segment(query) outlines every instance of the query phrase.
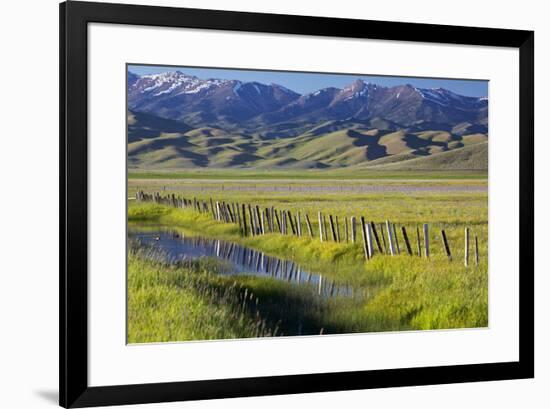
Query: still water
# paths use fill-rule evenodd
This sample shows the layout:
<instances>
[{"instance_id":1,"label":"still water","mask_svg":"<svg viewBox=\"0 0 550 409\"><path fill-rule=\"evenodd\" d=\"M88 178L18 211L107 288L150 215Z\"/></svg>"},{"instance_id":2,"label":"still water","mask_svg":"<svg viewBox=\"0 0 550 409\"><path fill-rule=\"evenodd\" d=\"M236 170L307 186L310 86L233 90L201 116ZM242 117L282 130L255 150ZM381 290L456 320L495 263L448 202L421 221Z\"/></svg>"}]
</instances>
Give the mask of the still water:
<instances>
[{"instance_id":1,"label":"still water","mask_svg":"<svg viewBox=\"0 0 550 409\"><path fill-rule=\"evenodd\" d=\"M327 298L342 296L347 297L357 297L361 291L355 291L350 285L338 285L315 272L307 270L293 261L270 256L262 252L231 242L197 236L187 236L182 233L159 229L155 231L148 231L130 230L128 234L129 238L137 240L141 246L160 251L149 253L165 262L174 263L181 261L197 259L205 257L214 258L224 262L224 268L220 269L220 274L229 275L241 275L258 276L278 280L283 280L294 285L308 286L320 296Z\"/></svg>"}]
</instances>

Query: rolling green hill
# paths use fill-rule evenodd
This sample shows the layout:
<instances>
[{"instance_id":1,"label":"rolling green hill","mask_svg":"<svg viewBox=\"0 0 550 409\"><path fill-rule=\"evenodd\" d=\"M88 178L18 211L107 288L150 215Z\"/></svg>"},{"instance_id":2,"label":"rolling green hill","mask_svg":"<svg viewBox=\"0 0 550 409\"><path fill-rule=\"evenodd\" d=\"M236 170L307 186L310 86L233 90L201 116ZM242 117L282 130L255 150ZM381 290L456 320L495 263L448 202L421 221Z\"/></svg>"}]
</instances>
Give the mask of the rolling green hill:
<instances>
[{"instance_id":1,"label":"rolling green hill","mask_svg":"<svg viewBox=\"0 0 550 409\"><path fill-rule=\"evenodd\" d=\"M472 169L481 170L487 169L487 135L479 133L459 134L441 130L383 129L373 127L373 122L337 121L328 121L306 129L300 129L301 134L289 136L283 132L280 137L273 136L278 133L273 131L267 136L265 131L250 133L240 130L230 131L212 127L191 128L181 122L159 118L148 114L128 112L128 163L131 170L174 170L206 167L210 168L309 169L370 168L384 170Z\"/></svg>"}]
</instances>

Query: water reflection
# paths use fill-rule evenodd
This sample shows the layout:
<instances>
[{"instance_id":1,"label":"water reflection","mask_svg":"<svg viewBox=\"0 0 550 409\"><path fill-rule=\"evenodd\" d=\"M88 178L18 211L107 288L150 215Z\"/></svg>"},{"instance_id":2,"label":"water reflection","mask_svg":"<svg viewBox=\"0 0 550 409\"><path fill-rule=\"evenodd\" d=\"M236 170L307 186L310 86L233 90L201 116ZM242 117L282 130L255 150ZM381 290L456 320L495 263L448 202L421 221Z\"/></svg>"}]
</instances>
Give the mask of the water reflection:
<instances>
[{"instance_id":1,"label":"water reflection","mask_svg":"<svg viewBox=\"0 0 550 409\"><path fill-rule=\"evenodd\" d=\"M165 262L174 263L181 261L206 257L212 257L224 261L225 268L220 270L223 275L246 275L268 277L279 280L283 280L291 284L308 286L320 296L327 298L342 296L347 297L357 297L360 292L354 292L353 287L346 285L337 285L322 275L307 270L293 261L269 256L262 252L242 246L233 242L196 236L187 236L181 233L166 231L155 231L151 232L129 231L129 237L137 240L143 246L160 250L151 254Z\"/></svg>"}]
</instances>

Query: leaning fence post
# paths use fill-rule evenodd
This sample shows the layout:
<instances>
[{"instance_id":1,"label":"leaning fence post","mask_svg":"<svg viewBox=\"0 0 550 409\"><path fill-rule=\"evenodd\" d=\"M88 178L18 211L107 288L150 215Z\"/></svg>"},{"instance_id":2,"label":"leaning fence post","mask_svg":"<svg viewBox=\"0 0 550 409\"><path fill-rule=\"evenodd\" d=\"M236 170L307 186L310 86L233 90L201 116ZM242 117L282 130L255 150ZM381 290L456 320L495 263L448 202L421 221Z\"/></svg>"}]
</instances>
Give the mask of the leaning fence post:
<instances>
[{"instance_id":1,"label":"leaning fence post","mask_svg":"<svg viewBox=\"0 0 550 409\"><path fill-rule=\"evenodd\" d=\"M335 233L335 228L332 215L329 215L329 220L332 236L334 242L337 242L336 231Z\"/></svg>"},{"instance_id":2,"label":"leaning fence post","mask_svg":"<svg viewBox=\"0 0 550 409\"><path fill-rule=\"evenodd\" d=\"M255 222L250 204L247 205L249 215L250 225L251 235L254 236L256 235L256 227Z\"/></svg>"},{"instance_id":3,"label":"leaning fence post","mask_svg":"<svg viewBox=\"0 0 550 409\"><path fill-rule=\"evenodd\" d=\"M405 226L402 226L401 228L407 251L410 257L411 255L412 257L412 251L408 237Z\"/></svg>"},{"instance_id":4,"label":"leaning fence post","mask_svg":"<svg viewBox=\"0 0 550 409\"><path fill-rule=\"evenodd\" d=\"M297 226L297 232L299 237L303 236L302 235L302 231L301 226L302 225L301 220L301 216L299 210L297 213L297 218L296 222Z\"/></svg>"},{"instance_id":5,"label":"leaning fence post","mask_svg":"<svg viewBox=\"0 0 550 409\"><path fill-rule=\"evenodd\" d=\"M376 228L376 224L375 226L374 222L370 222L370 223L377 246L378 249L381 255L382 254L384 253L380 242L378 234ZM381 233L382 233L383 236L383 230Z\"/></svg>"},{"instance_id":6,"label":"leaning fence post","mask_svg":"<svg viewBox=\"0 0 550 409\"><path fill-rule=\"evenodd\" d=\"M396 229L395 224L392 224L394 240L395 242L395 246L398 256L400 253L400 249L398 237Z\"/></svg>"},{"instance_id":7,"label":"leaning fence post","mask_svg":"<svg viewBox=\"0 0 550 409\"><path fill-rule=\"evenodd\" d=\"M425 253L425 257L428 258L429 258L430 253L429 250L429 239L428 224L423 224L423 228Z\"/></svg>"},{"instance_id":8,"label":"leaning fence post","mask_svg":"<svg viewBox=\"0 0 550 409\"><path fill-rule=\"evenodd\" d=\"M361 230L363 241L363 248L366 261L367 260L369 260L369 252L367 235L366 231L365 220L363 216L361 216Z\"/></svg>"},{"instance_id":9,"label":"leaning fence post","mask_svg":"<svg viewBox=\"0 0 550 409\"><path fill-rule=\"evenodd\" d=\"M307 213L305 213L307 228L308 226L308 230L310 237L313 237L313 232L311 224L309 217Z\"/></svg>"},{"instance_id":10,"label":"leaning fence post","mask_svg":"<svg viewBox=\"0 0 550 409\"><path fill-rule=\"evenodd\" d=\"M387 254L387 248L386 241L384 233L384 228L383 223L380 223L380 234L382 238L382 242L384 247L384 254Z\"/></svg>"},{"instance_id":11,"label":"leaning fence post","mask_svg":"<svg viewBox=\"0 0 550 409\"><path fill-rule=\"evenodd\" d=\"M386 227L388 238L389 245L390 251L390 253L393 257L395 254L394 245L393 241L391 225L389 221L387 219L386 222Z\"/></svg>"},{"instance_id":12,"label":"leaning fence post","mask_svg":"<svg viewBox=\"0 0 550 409\"><path fill-rule=\"evenodd\" d=\"M282 235L283 232L281 219L280 221L279 217L279 213L275 208L274 213L274 214L279 231Z\"/></svg>"},{"instance_id":13,"label":"leaning fence post","mask_svg":"<svg viewBox=\"0 0 550 409\"><path fill-rule=\"evenodd\" d=\"M323 231L322 216L321 212L318 212L318 218L319 228L320 242L323 242Z\"/></svg>"},{"instance_id":14,"label":"leaning fence post","mask_svg":"<svg viewBox=\"0 0 550 409\"><path fill-rule=\"evenodd\" d=\"M221 214L219 201L216 201L216 209L217 215L216 220L220 221L221 219Z\"/></svg>"},{"instance_id":15,"label":"leaning fence post","mask_svg":"<svg viewBox=\"0 0 550 409\"><path fill-rule=\"evenodd\" d=\"M467 226L465 229L465 245L464 260L464 264L467 268L468 267L469 261L469 229Z\"/></svg>"},{"instance_id":16,"label":"leaning fence post","mask_svg":"<svg viewBox=\"0 0 550 409\"><path fill-rule=\"evenodd\" d=\"M447 239L446 234L444 229L440 231L442 232L441 233L443 241L446 254L450 262L451 260L452 262L452 257L451 253Z\"/></svg>"},{"instance_id":17,"label":"leaning fence post","mask_svg":"<svg viewBox=\"0 0 550 409\"><path fill-rule=\"evenodd\" d=\"M371 225L368 223L366 223L366 228L367 242L368 252L369 258L372 258L374 253L374 249L372 237Z\"/></svg>"},{"instance_id":18,"label":"leaning fence post","mask_svg":"<svg viewBox=\"0 0 550 409\"><path fill-rule=\"evenodd\" d=\"M339 221L338 216L335 216L335 225L337 242L340 242L340 236Z\"/></svg>"},{"instance_id":19,"label":"leaning fence post","mask_svg":"<svg viewBox=\"0 0 550 409\"><path fill-rule=\"evenodd\" d=\"M291 213L290 210L287 210L288 217L291 229L293 235L296 235L296 230L294 225L294 221Z\"/></svg>"}]
</instances>

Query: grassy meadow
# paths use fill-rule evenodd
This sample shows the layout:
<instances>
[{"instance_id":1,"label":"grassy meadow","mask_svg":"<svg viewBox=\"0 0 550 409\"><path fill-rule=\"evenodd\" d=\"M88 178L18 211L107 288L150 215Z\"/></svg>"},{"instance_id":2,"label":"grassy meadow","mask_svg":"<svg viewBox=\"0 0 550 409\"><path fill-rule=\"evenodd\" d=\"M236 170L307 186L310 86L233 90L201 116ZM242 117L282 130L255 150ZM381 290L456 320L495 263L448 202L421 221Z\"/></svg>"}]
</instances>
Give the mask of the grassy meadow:
<instances>
[{"instance_id":1,"label":"grassy meadow","mask_svg":"<svg viewBox=\"0 0 550 409\"><path fill-rule=\"evenodd\" d=\"M309 289L266 277L223 274L224 262L210 258L192 260L174 265L152 260L143 249L131 248L128 257L128 341L132 343L257 337L261 336L329 334L363 332L485 327L488 323L488 267L487 262L488 216L487 175L483 172L363 171L350 172L330 171L298 171L264 173L253 171L189 171L181 173L130 173L128 183L128 219L130 228L150 229L167 228L190 235L221 239L263 252L267 255L295 261L336 283L360 289L363 297L323 299ZM277 233L243 237L237 225L214 220L211 214L132 200L138 190L165 195L173 194L192 199L245 203L302 213L302 237ZM343 222L353 216L375 222L380 235L380 224L388 220L396 226L401 253L395 256L376 252L371 260L365 260L360 230L356 244L345 240ZM339 217L341 242L320 242L317 218L318 211ZM418 257L417 252L416 228L429 223L430 258ZM470 266L464 267L464 230L470 227L471 247ZM400 226L406 226L414 256L407 256ZM453 258L450 262L445 254L441 235L442 228L446 233ZM479 266L473 263L473 244L476 235L479 243ZM312 223L313 237L309 237L304 220L306 212Z\"/></svg>"}]
</instances>

